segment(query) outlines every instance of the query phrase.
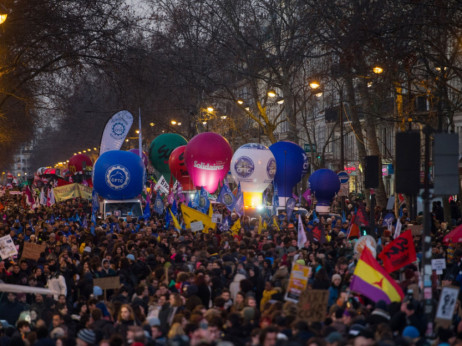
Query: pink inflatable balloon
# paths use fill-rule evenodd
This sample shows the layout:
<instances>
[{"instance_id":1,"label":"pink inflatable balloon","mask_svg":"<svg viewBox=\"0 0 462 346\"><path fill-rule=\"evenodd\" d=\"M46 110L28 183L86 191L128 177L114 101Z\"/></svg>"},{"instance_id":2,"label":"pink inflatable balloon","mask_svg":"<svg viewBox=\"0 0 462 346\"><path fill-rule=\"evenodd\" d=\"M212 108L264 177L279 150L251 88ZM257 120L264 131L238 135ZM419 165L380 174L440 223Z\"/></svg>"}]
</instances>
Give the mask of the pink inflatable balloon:
<instances>
[{"instance_id":1,"label":"pink inflatable balloon","mask_svg":"<svg viewBox=\"0 0 462 346\"><path fill-rule=\"evenodd\" d=\"M211 132L206 132L197 135L190 140L187 145L184 153L186 166L193 182L196 187L202 187L211 194L217 190L218 184L228 173L232 156L232 150L227 140L219 134Z\"/></svg>"}]
</instances>

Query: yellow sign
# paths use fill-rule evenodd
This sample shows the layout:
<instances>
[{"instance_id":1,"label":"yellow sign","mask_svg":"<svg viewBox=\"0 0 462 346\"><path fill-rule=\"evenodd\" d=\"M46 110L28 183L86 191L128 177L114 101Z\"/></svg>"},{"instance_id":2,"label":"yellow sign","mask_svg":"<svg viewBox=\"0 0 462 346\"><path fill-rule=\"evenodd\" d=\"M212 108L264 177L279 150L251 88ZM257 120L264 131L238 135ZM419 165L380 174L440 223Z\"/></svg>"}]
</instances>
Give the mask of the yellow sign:
<instances>
[{"instance_id":1,"label":"yellow sign","mask_svg":"<svg viewBox=\"0 0 462 346\"><path fill-rule=\"evenodd\" d=\"M306 289L308 281L311 271L310 267L294 263L292 269L290 276L286 295L285 299L293 302L297 302L302 294Z\"/></svg>"}]
</instances>

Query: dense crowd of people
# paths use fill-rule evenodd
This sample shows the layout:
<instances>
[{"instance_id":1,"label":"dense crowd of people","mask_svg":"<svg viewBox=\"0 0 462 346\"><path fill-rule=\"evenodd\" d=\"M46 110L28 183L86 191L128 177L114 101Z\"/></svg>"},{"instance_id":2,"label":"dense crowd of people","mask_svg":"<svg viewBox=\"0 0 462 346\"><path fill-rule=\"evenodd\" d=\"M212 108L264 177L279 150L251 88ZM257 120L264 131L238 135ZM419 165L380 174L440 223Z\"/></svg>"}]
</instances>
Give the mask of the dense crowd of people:
<instances>
[{"instance_id":1,"label":"dense crowd of people","mask_svg":"<svg viewBox=\"0 0 462 346\"><path fill-rule=\"evenodd\" d=\"M24 208L20 195L5 194L1 199L0 237L10 234L18 249L18 255L0 262L0 279L3 283L50 289L53 294L3 292L0 305L0 345L259 345L356 346L379 345L462 345L462 312L458 303L450 326L436 328L434 339L425 338L427 323L420 300L418 265L409 265L393 275L407 295L403 302L387 304L383 301L375 302L348 290L358 257L354 250L355 238L348 235L350 211L342 222L336 217L305 214L302 219L307 235L319 222L325 232L323 241L307 240L302 247L298 246L296 214L289 221L284 213L276 226L270 217L261 229L257 218L241 216L241 229L235 232L218 228L207 232L193 232L189 229L178 231L172 226L166 226L164 215L153 213L149 219L99 218L93 233L90 226L91 208L91 201L75 199L36 209ZM306 308L284 298L293 262L312 267L307 289L328 290L328 301L321 321L309 321L301 317L300 310ZM441 276L434 275L433 291L436 303L441 286L452 285L459 287L462 280L462 249L453 243L450 248L442 244L442 238L452 226L460 222L460 215L454 214L453 225L447 226L435 205L432 232L434 258L446 258L447 266ZM47 245L37 260L31 260L22 254L26 242ZM371 232L378 239L377 253L392 239L392 231L378 226L378 233ZM94 283L98 278L117 277L121 285L103 289ZM239 216L215 205L233 225ZM381 225L385 213L377 208L375 215L377 225ZM404 226L411 222L404 208L401 220ZM415 235L414 240L418 254L421 248L420 235ZM347 208L351 211L355 208L355 202L351 200Z\"/></svg>"}]
</instances>

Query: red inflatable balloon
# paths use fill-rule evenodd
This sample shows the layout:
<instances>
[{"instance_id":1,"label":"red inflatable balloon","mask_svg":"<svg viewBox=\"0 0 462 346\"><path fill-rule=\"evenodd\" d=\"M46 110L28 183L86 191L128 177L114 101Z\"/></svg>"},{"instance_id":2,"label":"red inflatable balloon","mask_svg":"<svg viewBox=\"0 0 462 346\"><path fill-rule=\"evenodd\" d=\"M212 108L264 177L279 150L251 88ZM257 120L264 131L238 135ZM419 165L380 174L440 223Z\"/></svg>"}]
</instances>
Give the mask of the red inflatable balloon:
<instances>
[{"instance_id":1,"label":"red inflatable balloon","mask_svg":"<svg viewBox=\"0 0 462 346\"><path fill-rule=\"evenodd\" d=\"M178 147L171 152L168 163L169 165L170 171L175 178L179 181L184 191L188 191L195 190L195 187L189 175L185 162L184 157L184 153L186 148L186 144L182 146Z\"/></svg>"},{"instance_id":2,"label":"red inflatable balloon","mask_svg":"<svg viewBox=\"0 0 462 346\"><path fill-rule=\"evenodd\" d=\"M93 164L91 160L87 155L83 154L78 154L73 156L69 159L68 168L71 173L74 174L77 172L80 172L84 170L84 168L93 166Z\"/></svg>"},{"instance_id":3,"label":"red inflatable balloon","mask_svg":"<svg viewBox=\"0 0 462 346\"><path fill-rule=\"evenodd\" d=\"M226 139L217 133L210 132L206 132L197 135L191 139L187 145L184 153L186 166L194 184L197 187L202 187L211 194L217 190L218 184L227 174L229 170L231 160L233 153L230 145Z\"/></svg>"}]
</instances>

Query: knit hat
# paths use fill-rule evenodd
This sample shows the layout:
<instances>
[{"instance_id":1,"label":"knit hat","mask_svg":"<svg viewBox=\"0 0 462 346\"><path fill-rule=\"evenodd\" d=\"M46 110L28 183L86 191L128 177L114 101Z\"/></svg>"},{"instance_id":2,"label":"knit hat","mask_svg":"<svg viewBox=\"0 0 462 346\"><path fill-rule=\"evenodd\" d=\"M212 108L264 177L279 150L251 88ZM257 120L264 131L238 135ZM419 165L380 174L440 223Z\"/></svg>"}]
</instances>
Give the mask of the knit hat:
<instances>
[{"instance_id":1,"label":"knit hat","mask_svg":"<svg viewBox=\"0 0 462 346\"><path fill-rule=\"evenodd\" d=\"M83 329L79 331L77 335L77 338L89 344L94 344L96 341L96 336L94 331L90 329Z\"/></svg>"},{"instance_id":2,"label":"knit hat","mask_svg":"<svg viewBox=\"0 0 462 346\"><path fill-rule=\"evenodd\" d=\"M405 337L413 339L420 337L420 333L416 327L412 326L406 326L402 333L403 338L404 337Z\"/></svg>"},{"instance_id":3,"label":"knit hat","mask_svg":"<svg viewBox=\"0 0 462 346\"><path fill-rule=\"evenodd\" d=\"M96 296L102 296L103 294L103 289L102 291L101 287L97 286L94 286L93 289L93 294Z\"/></svg>"},{"instance_id":4,"label":"knit hat","mask_svg":"<svg viewBox=\"0 0 462 346\"><path fill-rule=\"evenodd\" d=\"M332 282L337 279L341 280L341 278L342 280L341 275L337 274L334 274L332 277Z\"/></svg>"},{"instance_id":5,"label":"knit hat","mask_svg":"<svg viewBox=\"0 0 462 346\"><path fill-rule=\"evenodd\" d=\"M125 257L130 260L135 261L135 258L133 254L129 254Z\"/></svg>"}]
</instances>

